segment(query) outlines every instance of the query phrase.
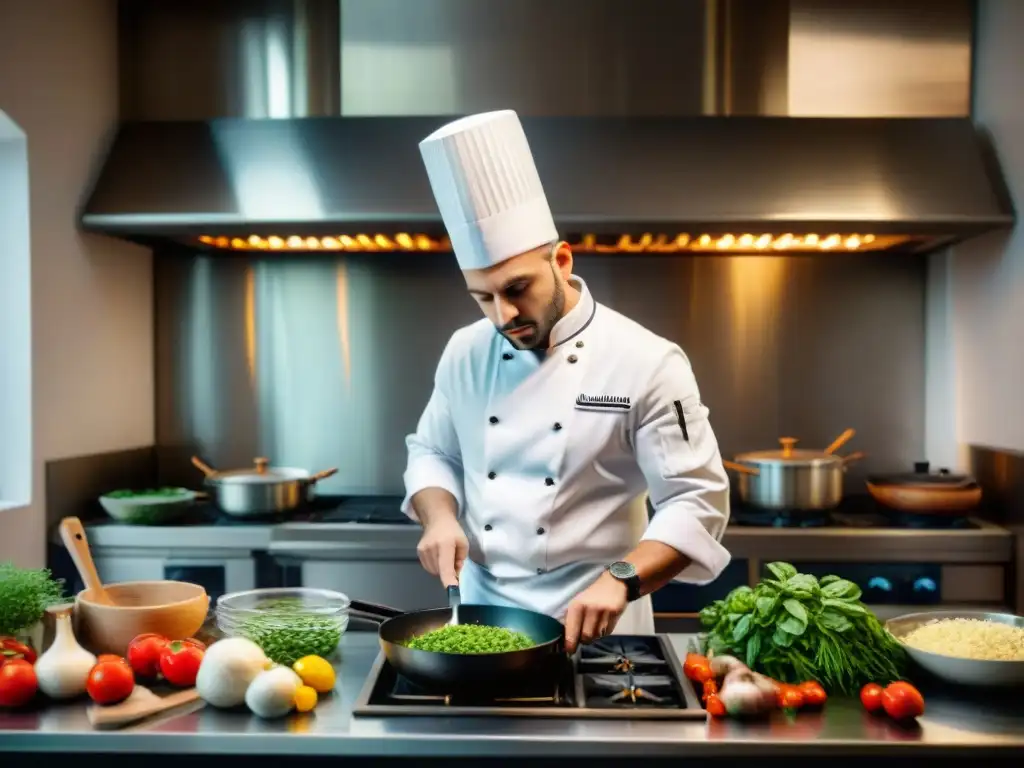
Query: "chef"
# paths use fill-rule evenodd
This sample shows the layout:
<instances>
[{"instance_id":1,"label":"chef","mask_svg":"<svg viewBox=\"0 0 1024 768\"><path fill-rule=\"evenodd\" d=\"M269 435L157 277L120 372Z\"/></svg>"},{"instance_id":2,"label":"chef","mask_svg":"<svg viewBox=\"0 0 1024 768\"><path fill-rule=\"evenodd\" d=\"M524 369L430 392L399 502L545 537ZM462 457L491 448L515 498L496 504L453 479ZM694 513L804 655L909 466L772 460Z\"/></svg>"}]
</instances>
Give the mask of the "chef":
<instances>
[{"instance_id":1,"label":"chef","mask_svg":"<svg viewBox=\"0 0 1024 768\"><path fill-rule=\"evenodd\" d=\"M720 542L728 520L728 478L689 361L680 347L597 302L573 268L571 248L559 238L525 134L516 112L505 110L464 117L442 127L420 142L421 156L468 291L485 317L453 333L440 358L431 395L414 433L409 436L403 510L424 528L417 551L423 567L446 585L459 584L464 603L516 606L543 612L565 622L567 650L609 634L653 634L654 624L650 594L672 580L704 584L717 578L731 558ZM655 512L649 518L645 503L647 495Z\"/></svg>"}]
</instances>

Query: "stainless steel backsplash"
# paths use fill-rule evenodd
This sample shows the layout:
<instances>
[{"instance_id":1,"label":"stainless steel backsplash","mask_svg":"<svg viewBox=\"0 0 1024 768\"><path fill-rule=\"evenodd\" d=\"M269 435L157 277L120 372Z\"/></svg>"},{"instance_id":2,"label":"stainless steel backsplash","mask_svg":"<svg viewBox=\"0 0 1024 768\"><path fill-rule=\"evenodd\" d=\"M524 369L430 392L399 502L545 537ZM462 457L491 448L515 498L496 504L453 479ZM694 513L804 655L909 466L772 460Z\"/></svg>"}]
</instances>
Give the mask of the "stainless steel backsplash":
<instances>
[{"instance_id":1,"label":"stainless steel backsplash","mask_svg":"<svg viewBox=\"0 0 1024 768\"><path fill-rule=\"evenodd\" d=\"M404 443L428 398L437 359L452 330L479 317L451 257L414 255L356 255L257 261L164 252L155 259L156 315L157 437L163 481L198 482L187 456L194 452L219 469L249 465L255 456L268 456L273 463L317 470L338 466L339 473L322 485L323 493L400 494L406 457ZM822 447L848 426L858 431L848 450L866 450L868 459L848 472L851 489L865 472L904 468L924 455L925 261L912 257L858 254L821 257L679 257L626 255L581 257L576 266L597 299L681 345L690 357L724 455L776 445L779 435L799 437L801 446Z\"/></svg>"}]
</instances>

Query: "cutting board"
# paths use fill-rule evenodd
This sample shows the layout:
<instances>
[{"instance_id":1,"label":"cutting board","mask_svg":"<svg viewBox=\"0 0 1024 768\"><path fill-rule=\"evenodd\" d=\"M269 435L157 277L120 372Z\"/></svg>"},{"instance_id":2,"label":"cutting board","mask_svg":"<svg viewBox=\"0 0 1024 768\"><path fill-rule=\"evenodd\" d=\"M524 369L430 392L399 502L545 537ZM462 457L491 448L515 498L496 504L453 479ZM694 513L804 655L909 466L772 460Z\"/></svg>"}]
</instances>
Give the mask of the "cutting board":
<instances>
[{"instance_id":1,"label":"cutting board","mask_svg":"<svg viewBox=\"0 0 1024 768\"><path fill-rule=\"evenodd\" d=\"M162 712L194 702L199 701L199 696L195 688L177 690L160 695L141 685L136 685L129 697L122 702L112 705L90 704L87 711L89 721L95 729L114 729L128 725Z\"/></svg>"}]
</instances>

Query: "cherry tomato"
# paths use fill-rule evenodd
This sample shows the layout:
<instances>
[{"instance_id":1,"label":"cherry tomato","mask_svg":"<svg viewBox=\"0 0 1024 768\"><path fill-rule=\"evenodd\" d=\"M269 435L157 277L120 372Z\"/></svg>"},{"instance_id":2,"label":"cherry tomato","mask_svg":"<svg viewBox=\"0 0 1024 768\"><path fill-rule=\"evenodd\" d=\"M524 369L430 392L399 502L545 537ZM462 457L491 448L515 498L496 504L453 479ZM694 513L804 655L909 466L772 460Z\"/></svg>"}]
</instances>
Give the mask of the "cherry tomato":
<instances>
[{"instance_id":1,"label":"cherry tomato","mask_svg":"<svg viewBox=\"0 0 1024 768\"><path fill-rule=\"evenodd\" d=\"M97 657L97 662L112 661L119 662L127 664L127 660L123 657L115 654L102 654Z\"/></svg>"},{"instance_id":2,"label":"cherry tomato","mask_svg":"<svg viewBox=\"0 0 1024 768\"><path fill-rule=\"evenodd\" d=\"M19 707L31 701L37 692L38 684L36 674L33 665L24 659L11 659L6 661L0 669L0 707Z\"/></svg>"},{"instance_id":3,"label":"cherry tomato","mask_svg":"<svg viewBox=\"0 0 1024 768\"><path fill-rule=\"evenodd\" d=\"M160 671L160 660L161 652L168 642L167 638L157 634L147 633L138 636L132 640L128 647L127 658L132 670L138 677L149 679L156 678Z\"/></svg>"},{"instance_id":4,"label":"cherry tomato","mask_svg":"<svg viewBox=\"0 0 1024 768\"><path fill-rule=\"evenodd\" d=\"M33 665L37 658L35 651L27 645L9 637L0 638L0 667L7 661L18 659L22 659Z\"/></svg>"},{"instance_id":5,"label":"cherry tomato","mask_svg":"<svg viewBox=\"0 0 1024 768\"><path fill-rule=\"evenodd\" d=\"M713 678L704 681L703 685L702 698L706 702L709 696L717 695L719 691L719 687L717 681Z\"/></svg>"},{"instance_id":6,"label":"cherry tomato","mask_svg":"<svg viewBox=\"0 0 1024 768\"><path fill-rule=\"evenodd\" d=\"M126 699L133 691L135 684L133 671L129 665L120 660L99 662L94 665L87 678L87 693L96 703L104 705L117 703Z\"/></svg>"},{"instance_id":7,"label":"cherry tomato","mask_svg":"<svg viewBox=\"0 0 1024 768\"><path fill-rule=\"evenodd\" d=\"M882 704L887 714L895 720L906 720L915 718L923 715L925 706L923 697L915 687L905 682L894 682L885 688L882 694Z\"/></svg>"},{"instance_id":8,"label":"cherry tomato","mask_svg":"<svg viewBox=\"0 0 1024 768\"><path fill-rule=\"evenodd\" d=\"M183 641L175 641L166 645L161 652L160 661L160 670L164 677L173 685L181 687L189 687L194 686L200 665L203 659L205 651L193 645Z\"/></svg>"},{"instance_id":9,"label":"cherry tomato","mask_svg":"<svg viewBox=\"0 0 1024 768\"><path fill-rule=\"evenodd\" d=\"M880 685L873 683L869 683L863 687L860 693L860 699L864 708L870 712L876 712L883 708L882 698L883 690Z\"/></svg>"},{"instance_id":10,"label":"cherry tomato","mask_svg":"<svg viewBox=\"0 0 1024 768\"><path fill-rule=\"evenodd\" d=\"M799 709L803 707L805 702L804 696L798 687L791 685L787 685L782 688L781 692L777 697L778 705L784 709Z\"/></svg>"},{"instance_id":11,"label":"cherry tomato","mask_svg":"<svg viewBox=\"0 0 1024 768\"><path fill-rule=\"evenodd\" d=\"M695 653L688 653L685 659L683 667L684 674L688 679L700 682L704 680L699 680L694 676L696 667L708 667L710 670L710 663L706 656Z\"/></svg>"},{"instance_id":12,"label":"cherry tomato","mask_svg":"<svg viewBox=\"0 0 1024 768\"><path fill-rule=\"evenodd\" d=\"M815 681L808 681L798 685L798 691L802 694L805 706L814 707L820 707L824 705L827 699L827 694L821 685Z\"/></svg>"},{"instance_id":13,"label":"cherry tomato","mask_svg":"<svg viewBox=\"0 0 1024 768\"><path fill-rule=\"evenodd\" d=\"M717 694L712 694L707 697L705 704L705 708L708 714L717 718L726 717L727 711Z\"/></svg>"}]
</instances>

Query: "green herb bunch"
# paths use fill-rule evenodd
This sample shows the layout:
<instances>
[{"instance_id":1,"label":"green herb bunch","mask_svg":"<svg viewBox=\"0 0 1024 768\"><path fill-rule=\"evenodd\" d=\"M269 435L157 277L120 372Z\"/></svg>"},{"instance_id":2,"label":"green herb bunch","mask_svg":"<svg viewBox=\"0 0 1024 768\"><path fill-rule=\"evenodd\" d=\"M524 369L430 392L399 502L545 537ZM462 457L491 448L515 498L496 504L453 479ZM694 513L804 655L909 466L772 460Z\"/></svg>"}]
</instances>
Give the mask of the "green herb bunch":
<instances>
[{"instance_id":1,"label":"green herb bunch","mask_svg":"<svg viewBox=\"0 0 1024 768\"><path fill-rule=\"evenodd\" d=\"M500 627L472 624L447 625L410 639L406 644L410 649L441 653L466 655L471 654L500 653L526 649L537 645L523 633Z\"/></svg>"},{"instance_id":2,"label":"green herb bunch","mask_svg":"<svg viewBox=\"0 0 1024 768\"><path fill-rule=\"evenodd\" d=\"M886 631L877 618L860 600L863 591L854 583L831 575L819 580L812 575L800 573L789 563L775 562L766 566L774 578L764 578L754 589L744 585L734 590L723 600L717 601L701 610L700 619L707 632L707 650L715 654L728 654L743 660L750 668L781 682L794 683L813 680L818 682L830 693L854 695L869 681L885 685L900 678L905 664L905 653L897 641Z\"/></svg>"},{"instance_id":3,"label":"green herb bunch","mask_svg":"<svg viewBox=\"0 0 1024 768\"><path fill-rule=\"evenodd\" d=\"M0 563L0 636L12 636L35 625L43 617L47 606L57 603L65 602L63 580L55 580L48 569L21 569L8 562Z\"/></svg>"}]
</instances>

